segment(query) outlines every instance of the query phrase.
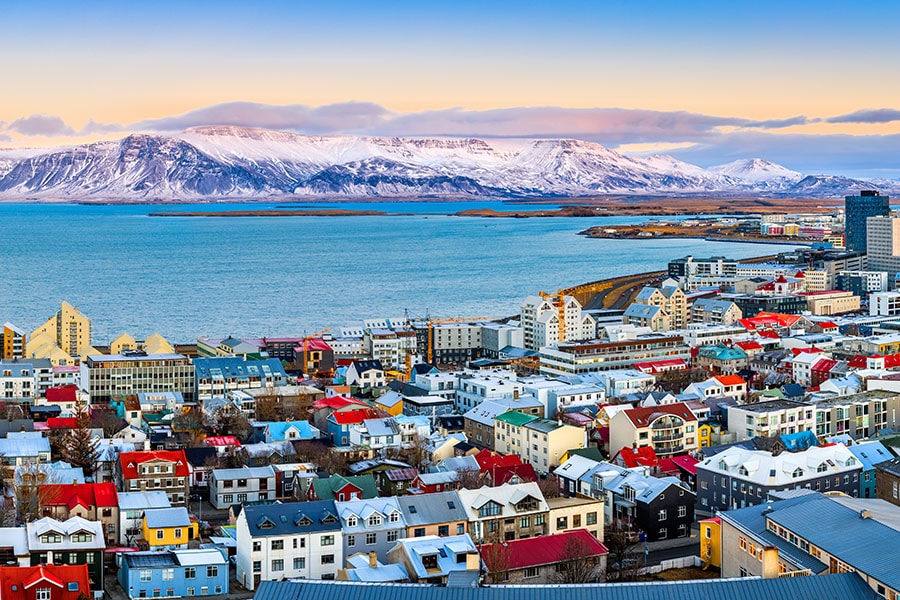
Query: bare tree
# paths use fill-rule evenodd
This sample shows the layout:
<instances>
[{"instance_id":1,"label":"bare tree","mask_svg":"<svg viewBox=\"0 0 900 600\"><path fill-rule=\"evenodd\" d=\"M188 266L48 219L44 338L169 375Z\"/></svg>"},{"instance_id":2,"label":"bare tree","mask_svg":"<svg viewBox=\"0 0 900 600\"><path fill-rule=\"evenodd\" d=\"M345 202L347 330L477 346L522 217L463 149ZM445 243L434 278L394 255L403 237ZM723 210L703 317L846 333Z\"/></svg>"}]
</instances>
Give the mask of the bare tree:
<instances>
[{"instance_id":1,"label":"bare tree","mask_svg":"<svg viewBox=\"0 0 900 600\"><path fill-rule=\"evenodd\" d=\"M609 552L607 558L607 579L626 581L635 579L639 571L642 555L639 551L640 545L639 537L633 530L626 519L615 519L605 529L604 542Z\"/></svg>"},{"instance_id":2,"label":"bare tree","mask_svg":"<svg viewBox=\"0 0 900 600\"><path fill-rule=\"evenodd\" d=\"M600 579L602 574L598 559L588 544L584 540L573 534L569 534L567 538L558 561L555 572L550 576L550 583L559 584L580 584L596 582Z\"/></svg>"},{"instance_id":3,"label":"bare tree","mask_svg":"<svg viewBox=\"0 0 900 600\"><path fill-rule=\"evenodd\" d=\"M486 485L486 479L484 475L480 470L474 469L457 471L457 489L477 489Z\"/></svg>"},{"instance_id":4,"label":"bare tree","mask_svg":"<svg viewBox=\"0 0 900 600\"><path fill-rule=\"evenodd\" d=\"M110 411L102 410L93 410L90 415L90 424L92 428L98 428L103 430L103 434L105 438L110 438L121 430L127 425L126 421Z\"/></svg>"},{"instance_id":5,"label":"bare tree","mask_svg":"<svg viewBox=\"0 0 900 600\"><path fill-rule=\"evenodd\" d=\"M689 384L704 381L710 377L709 372L702 368L698 367L694 368L671 370L660 373L656 375L655 387L657 390L677 394L682 392Z\"/></svg>"},{"instance_id":6,"label":"bare tree","mask_svg":"<svg viewBox=\"0 0 900 600\"><path fill-rule=\"evenodd\" d=\"M97 439L92 436L90 419L87 409L83 407L78 412L76 416L76 428L67 431L61 446L61 455L64 460L75 467L81 467L87 477L92 477L97 468L97 461L99 454Z\"/></svg>"},{"instance_id":7,"label":"bare tree","mask_svg":"<svg viewBox=\"0 0 900 600\"><path fill-rule=\"evenodd\" d=\"M298 462L309 462L314 464L321 470L326 471L332 474L346 474L349 461L348 454L343 452L336 451L329 447L319 442L308 440L293 442Z\"/></svg>"},{"instance_id":8,"label":"bare tree","mask_svg":"<svg viewBox=\"0 0 900 600\"><path fill-rule=\"evenodd\" d=\"M509 572L511 564L511 553L507 542L496 542L498 543L487 544L480 547L481 559L487 572L486 575L487 583L492 584L501 584L509 579Z\"/></svg>"},{"instance_id":9,"label":"bare tree","mask_svg":"<svg viewBox=\"0 0 900 600\"><path fill-rule=\"evenodd\" d=\"M542 478L539 477L537 483L545 499L546 498L555 498L561 496L559 478L554 474L550 474Z\"/></svg>"},{"instance_id":10,"label":"bare tree","mask_svg":"<svg viewBox=\"0 0 900 600\"><path fill-rule=\"evenodd\" d=\"M235 437L244 442L250 435L252 428L249 421L244 414L238 411L220 409L214 416L212 420L212 427L217 435L230 435Z\"/></svg>"},{"instance_id":11,"label":"bare tree","mask_svg":"<svg viewBox=\"0 0 900 600\"><path fill-rule=\"evenodd\" d=\"M55 483L53 469L45 463L26 463L17 467L11 481L11 494L15 508L15 519L18 524L25 524L36 520L42 517L41 511L42 506L47 498L48 492L46 484Z\"/></svg>"},{"instance_id":12,"label":"bare tree","mask_svg":"<svg viewBox=\"0 0 900 600\"><path fill-rule=\"evenodd\" d=\"M211 421L207 414L201 409L197 407L192 407L172 419L171 426L174 431L188 434L193 445L199 444L210 429Z\"/></svg>"},{"instance_id":13,"label":"bare tree","mask_svg":"<svg viewBox=\"0 0 900 600\"><path fill-rule=\"evenodd\" d=\"M274 386L269 386L265 389L265 393L255 396L255 420L260 421L280 421L283 417L282 399L275 390Z\"/></svg>"}]
</instances>

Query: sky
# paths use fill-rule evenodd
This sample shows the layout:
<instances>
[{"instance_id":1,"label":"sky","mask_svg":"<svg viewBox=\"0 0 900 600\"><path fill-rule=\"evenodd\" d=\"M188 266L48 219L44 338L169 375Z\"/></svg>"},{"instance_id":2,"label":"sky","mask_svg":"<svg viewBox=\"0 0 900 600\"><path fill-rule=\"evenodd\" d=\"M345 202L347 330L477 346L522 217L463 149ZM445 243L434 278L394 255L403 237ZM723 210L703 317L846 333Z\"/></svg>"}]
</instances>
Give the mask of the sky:
<instances>
[{"instance_id":1,"label":"sky","mask_svg":"<svg viewBox=\"0 0 900 600\"><path fill-rule=\"evenodd\" d=\"M234 124L313 134L435 135L487 137L568 137L593 141L627 153L666 153L704 167L757 156L805 173L826 173L862 177L900 177L900 81L895 64L900 53L899 2L702 2L596 0L592 2L446 2L160 1L147 3L8 1L0 3L0 148L35 148L117 139L130 132L172 133L197 125Z\"/></svg>"}]
</instances>

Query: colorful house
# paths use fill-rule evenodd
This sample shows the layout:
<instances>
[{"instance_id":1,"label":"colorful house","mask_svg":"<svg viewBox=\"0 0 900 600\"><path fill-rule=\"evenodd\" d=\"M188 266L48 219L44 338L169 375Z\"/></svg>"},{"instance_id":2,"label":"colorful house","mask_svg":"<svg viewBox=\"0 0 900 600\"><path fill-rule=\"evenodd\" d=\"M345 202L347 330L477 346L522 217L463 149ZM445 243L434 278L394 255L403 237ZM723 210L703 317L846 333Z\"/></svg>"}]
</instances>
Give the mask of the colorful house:
<instances>
[{"instance_id":1,"label":"colorful house","mask_svg":"<svg viewBox=\"0 0 900 600\"><path fill-rule=\"evenodd\" d=\"M717 517L699 521L700 551L700 557L703 564L704 568L713 567L717 569L721 568L721 519Z\"/></svg>"},{"instance_id":2,"label":"colorful house","mask_svg":"<svg viewBox=\"0 0 900 600\"><path fill-rule=\"evenodd\" d=\"M130 599L162 597L193 597L198 596L225 595L229 594L229 571L227 559L219 550L210 548L128 553L123 554L117 578L123 589Z\"/></svg>"},{"instance_id":3,"label":"colorful house","mask_svg":"<svg viewBox=\"0 0 900 600\"><path fill-rule=\"evenodd\" d=\"M363 499L374 498L378 496L377 488L373 476L370 474L366 475L350 476L333 475L327 478L319 478L313 479L307 492L307 500L330 500L347 501L355 499Z\"/></svg>"},{"instance_id":4,"label":"colorful house","mask_svg":"<svg viewBox=\"0 0 900 600\"><path fill-rule=\"evenodd\" d=\"M110 483L48 484L41 487L40 502L42 514L60 520L64 520L74 516L78 516L90 521L98 521L102 523L107 545L116 545L118 537L117 529L119 521L118 496L115 485Z\"/></svg>"},{"instance_id":5,"label":"colorful house","mask_svg":"<svg viewBox=\"0 0 900 600\"><path fill-rule=\"evenodd\" d=\"M185 507L174 507L170 508L154 509L145 511L142 522L143 526L142 531L145 542L153 549L160 549L164 548L173 549L186 548L190 540L196 539L199 534L199 524L189 516Z\"/></svg>"},{"instance_id":6,"label":"colorful house","mask_svg":"<svg viewBox=\"0 0 900 600\"><path fill-rule=\"evenodd\" d=\"M84 597L92 597L87 565L43 564L29 567L15 566L0 566L0 596L5 600L78 600Z\"/></svg>"}]
</instances>

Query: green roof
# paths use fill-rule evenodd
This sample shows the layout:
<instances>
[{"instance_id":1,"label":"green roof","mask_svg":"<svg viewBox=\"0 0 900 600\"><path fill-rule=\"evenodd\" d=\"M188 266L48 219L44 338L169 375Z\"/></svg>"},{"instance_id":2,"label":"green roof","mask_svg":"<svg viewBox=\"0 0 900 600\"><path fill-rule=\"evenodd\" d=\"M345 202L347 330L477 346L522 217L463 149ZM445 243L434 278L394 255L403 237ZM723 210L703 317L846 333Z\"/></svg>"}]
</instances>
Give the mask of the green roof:
<instances>
[{"instance_id":1,"label":"green roof","mask_svg":"<svg viewBox=\"0 0 900 600\"><path fill-rule=\"evenodd\" d=\"M568 451L569 456L579 456L600 462L605 461L606 459L597 447L588 447L584 448L569 449Z\"/></svg>"},{"instance_id":2,"label":"green roof","mask_svg":"<svg viewBox=\"0 0 900 600\"><path fill-rule=\"evenodd\" d=\"M361 499L369 499L378 497L377 489L373 475L342 476L340 475L333 475L327 478L321 478L313 479L312 484L316 497L320 500L335 500L336 491L349 483L361 490Z\"/></svg>"},{"instance_id":3,"label":"green roof","mask_svg":"<svg viewBox=\"0 0 900 600\"><path fill-rule=\"evenodd\" d=\"M538 418L533 415L528 415L515 411L510 410L495 417L495 421L505 422L517 426L522 426Z\"/></svg>"}]
</instances>

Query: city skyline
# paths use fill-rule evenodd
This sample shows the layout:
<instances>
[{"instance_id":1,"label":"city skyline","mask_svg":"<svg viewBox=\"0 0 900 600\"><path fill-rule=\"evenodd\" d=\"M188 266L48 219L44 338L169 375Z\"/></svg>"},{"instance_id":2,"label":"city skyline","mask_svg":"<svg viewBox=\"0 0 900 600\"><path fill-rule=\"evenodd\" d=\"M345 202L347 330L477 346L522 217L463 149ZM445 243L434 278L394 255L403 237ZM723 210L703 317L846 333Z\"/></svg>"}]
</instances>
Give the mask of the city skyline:
<instances>
[{"instance_id":1,"label":"city skyline","mask_svg":"<svg viewBox=\"0 0 900 600\"><path fill-rule=\"evenodd\" d=\"M58 146L119 137L129 132L171 132L198 125L229 124L287 130L305 134L345 134L500 137L569 137L593 141L627 153L662 152L704 166L759 156L798 171L868 177L900 177L895 157L900 149L900 83L887 76L899 42L879 30L900 15L898 6L873 1L854 9L839 3L760 3L732 6L700 2L685 6L654 2L632 5L576 3L564 7L496 3L487 7L468 2L316 5L268 2L258 6L226 1L215 5L163 2L150 8L47 2L37 8L23 3L3 6L4 21L14 24L0 41L8 87L0 117L0 146L16 148Z\"/></svg>"}]
</instances>

